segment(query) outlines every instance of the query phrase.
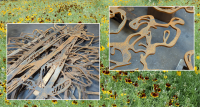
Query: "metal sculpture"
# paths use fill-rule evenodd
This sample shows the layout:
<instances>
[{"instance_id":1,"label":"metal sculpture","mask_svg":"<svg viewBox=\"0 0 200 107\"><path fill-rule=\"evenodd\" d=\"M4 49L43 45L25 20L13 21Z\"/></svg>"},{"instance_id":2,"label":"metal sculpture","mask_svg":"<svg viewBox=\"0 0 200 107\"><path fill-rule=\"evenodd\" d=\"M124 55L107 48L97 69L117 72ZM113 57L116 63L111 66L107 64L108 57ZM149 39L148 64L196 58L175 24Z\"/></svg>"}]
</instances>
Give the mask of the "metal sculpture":
<instances>
[{"instance_id":1,"label":"metal sculpture","mask_svg":"<svg viewBox=\"0 0 200 107\"><path fill-rule=\"evenodd\" d=\"M144 65L143 70L149 70L147 65L146 58L150 55L151 55L155 54L156 50L156 47L161 46L169 47L173 47L176 43L181 33L181 30L177 27L174 25L178 24L183 25L184 23L185 22L181 19L177 17L172 18L170 22L168 24L164 24L156 23L154 17L150 15L145 15L132 20L129 24L130 28L134 29L132 30L137 30L141 25L146 24L148 25L142 29L137 33L132 34L128 36L124 42L116 42L110 43L111 51L111 55L114 55L115 53L115 49L119 50L122 54L123 60L122 62L114 61L115 60L110 60L111 63L115 63L116 65L110 67L111 70L113 70L118 67L128 65L132 63L130 62L129 62L131 58L131 53L128 51L131 50L135 52L135 53L144 52L145 54L146 55L140 54L140 62ZM174 29L176 30L176 34L174 38L171 42L167 43L168 37L169 39L170 32L169 30L165 30L163 36L163 42L161 43L157 43L151 44L152 35L151 34L150 28L157 28L157 26L160 27L166 27L166 28L170 26ZM142 39L142 38L146 38L146 44L140 43L139 42L139 46L143 46L147 49L146 50L140 49L135 50L134 46L138 41ZM133 42L134 43L129 44L130 39L138 35L140 36ZM167 35L167 36L164 35L168 34ZM136 69L138 69L137 67ZM155 68L154 70L156 70Z\"/></svg>"},{"instance_id":2,"label":"metal sculpture","mask_svg":"<svg viewBox=\"0 0 200 107\"><path fill-rule=\"evenodd\" d=\"M8 99L14 99L19 98L18 94L24 90L24 88L31 90L27 96L22 99L27 99L31 95L35 95L37 99L77 99L74 95L75 89L77 88L79 95L79 99L87 99L89 94L99 95L99 92L90 92L86 91L86 87L90 87L93 83L91 79L99 82L99 66L95 65L99 63L99 47L91 46L94 44L99 42L98 37L84 29L84 24L79 24L74 27L68 26L60 26L56 25L50 28L45 31L38 30L34 30L32 34L26 34L22 33L20 37L12 37L8 39L8 56L7 83L7 87ZM64 98L60 96L61 93L64 94ZM37 80L33 79L37 78Z\"/></svg>"}]
</instances>

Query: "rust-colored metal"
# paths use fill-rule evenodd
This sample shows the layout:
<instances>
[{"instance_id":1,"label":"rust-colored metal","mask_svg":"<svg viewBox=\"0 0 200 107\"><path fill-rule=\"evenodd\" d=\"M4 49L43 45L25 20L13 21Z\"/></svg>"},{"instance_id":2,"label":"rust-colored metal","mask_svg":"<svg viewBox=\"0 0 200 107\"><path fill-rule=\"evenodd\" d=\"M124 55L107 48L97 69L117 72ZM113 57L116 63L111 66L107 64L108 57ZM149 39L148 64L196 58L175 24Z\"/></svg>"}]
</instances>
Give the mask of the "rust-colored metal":
<instances>
[{"instance_id":1,"label":"rust-colored metal","mask_svg":"<svg viewBox=\"0 0 200 107\"><path fill-rule=\"evenodd\" d=\"M114 61L115 60L110 60L111 63L115 63L116 65L110 67L111 70L113 70L118 67L128 65L132 63L130 62L129 62L131 58L131 53L128 51L130 50L134 51L136 53L142 52L146 54L142 55L144 54L140 54L140 62L144 65L143 70L149 70L147 65L146 58L150 55L154 55L156 51L156 47L161 46L169 47L173 47L176 43L181 33L181 31L178 27L174 26L177 24L184 25L184 21L181 19L177 17L172 18L170 22L168 24L164 24L156 23L154 17L150 15L145 15L135 19L129 23L130 28L134 29L132 30L137 30L141 25L146 24L148 25L139 31L139 32L129 35L124 42L116 42L110 43L111 51L111 55L114 55L115 53L115 49L119 50L122 54L123 60L122 62ZM167 41L170 35L170 31L169 30L165 30L163 36L163 42L161 43L157 43L151 44L152 35L151 34L150 28L164 27L166 28L170 26L176 30L176 34L174 38L171 42L167 43ZM146 38L146 44L140 43L139 42L139 46L143 46L147 49L146 50L140 49L135 50L134 45L140 40L144 38ZM134 36L138 36L139 34L139 36L133 43L129 44L130 39L134 37ZM167 35L167 36L164 35L168 34ZM137 67L136 69L138 69Z\"/></svg>"},{"instance_id":2,"label":"rust-colored metal","mask_svg":"<svg viewBox=\"0 0 200 107\"><path fill-rule=\"evenodd\" d=\"M149 15L153 15L155 19L157 19L163 21L167 23L171 22L170 21L174 16L176 11L177 11L184 8L186 11L186 12L190 13L194 13L194 8L192 7L174 7L176 6L170 7L159 7L161 6L157 7L159 6L155 6L153 7L148 7L148 11L147 14Z\"/></svg>"},{"instance_id":3,"label":"rust-colored metal","mask_svg":"<svg viewBox=\"0 0 200 107\"><path fill-rule=\"evenodd\" d=\"M99 47L91 46L95 43L99 42L98 39L99 37L87 31L82 24L79 24L74 27L68 26L59 26L55 25L54 27L50 28L45 31L38 30L34 30L32 34L26 34L22 33L21 37L13 37L8 39L8 56L7 83L7 87L8 99L14 99L19 98L17 92L22 92L23 86L30 90L28 95L24 98L20 99L27 99L31 95L35 95L36 99L76 99L74 92L77 87L79 95L79 99L86 99L88 94L100 95L97 92L87 92L85 89L93 84L92 79L99 82L99 74L94 74L94 70L99 73L99 66L93 65L99 63ZM64 98L63 98L58 94L64 93ZM33 80L38 73L37 81Z\"/></svg>"},{"instance_id":4,"label":"rust-colored metal","mask_svg":"<svg viewBox=\"0 0 200 107\"><path fill-rule=\"evenodd\" d=\"M173 13L169 14L165 12L159 11L153 7L148 7L147 15L151 15L155 17L154 18L164 22L169 23L172 18L174 17L175 13Z\"/></svg>"},{"instance_id":5,"label":"rust-colored metal","mask_svg":"<svg viewBox=\"0 0 200 107\"><path fill-rule=\"evenodd\" d=\"M120 9L118 8L120 7L110 7L110 18L116 17L115 16L115 15L120 13L121 15L122 22L121 23L118 27L119 28L115 30L111 30L110 33L111 34L117 34L122 30L125 25L127 20L126 16L126 12L124 10Z\"/></svg>"},{"instance_id":6,"label":"rust-colored metal","mask_svg":"<svg viewBox=\"0 0 200 107\"><path fill-rule=\"evenodd\" d=\"M194 68L192 64L192 60L191 59L192 55L194 55L194 50L189 50L191 51L186 52L184 56L184 60L189 70L194 70Z\"/></svg>"},{"instance_id":7,"label":"rust-colored metal","mask_svg":"<svg viewBox=\"0 0 200 107\"><path fill-rule=\"evenodd\" d=\"M164 13L170 14L175 13L177 11L181 9L185 9L186 12L190 13L194 13L194 8L189 6L185 7L180 6L179 8L179 6L177 7L172 6L174 7L162 7L158 6L160 7L157 6L152 7L155 8L157 10L161 12L166 12Z\"/></svg>"}]
</instances>

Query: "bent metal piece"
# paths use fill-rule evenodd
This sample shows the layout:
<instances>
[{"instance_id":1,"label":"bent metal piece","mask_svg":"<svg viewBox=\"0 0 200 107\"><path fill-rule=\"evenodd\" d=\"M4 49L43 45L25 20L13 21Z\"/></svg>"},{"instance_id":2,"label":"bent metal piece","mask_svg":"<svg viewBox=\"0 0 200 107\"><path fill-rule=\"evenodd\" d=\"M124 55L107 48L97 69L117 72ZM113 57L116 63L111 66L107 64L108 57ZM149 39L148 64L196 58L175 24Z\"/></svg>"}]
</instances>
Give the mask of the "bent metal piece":
<instances>
[{"instance_id":1,"label":"bent metal piece","mask_svg":"<svg viewBox=\"0 0 200 107\"><path fill-rule=\"evenodd\" d=\"M36 99L46 99L51 98L58 99L64 99L59 95L63 93L67 96L63 98L72 98L77 99L73 90L78 89L79 99L81 98L81 94L87 93L83 89L90 87L93 83L91 79L99 82L99 76L93 72L96 71L99 73L99 66L94 65L99 63L99 47L91 46L98 41L98 37L84 29L84 25L79 24L74 27L68 26L61 26L53 25L55 26L46 30L47 31L35 30L35 31L31 34L24 35L20 37L14 37L14 40L9 39L8 46L12 46L8 49L8 67L7 72L9 72L7 76L7 87L8 99L18 98L19 92L24 92L21 87L25 87L30 90L28 95L24 98L28 98L32 95L36 95ZM99 95L98 92L94 92L93 95ZM20 47L15 47L19 44L23 45ZM82 98L83 99L87 98L85 94ZM69 92L71 94L65 94L65 93ZM10 51L9 49L14 49ZM35 36L33 37L29 35Z\"/></svg>"},{"instance_id":2,"label":"bent metal piece","mask_svg":"<svg viewBox=\"0 0 200 107\"><path fill-rule=\"evenodd\" d=\"M121 19L123 20L119 26L118 29L114 30L112 30L111 29L110 34L117 34L122 30L125 25L127 20L126 16L126 12L124 10L120 9L118 8L120 7L110 7L110 18L112 18L116 16L114 15L120 13L121 15Z\"/></svg>"},{"instance_id":3,"label":"bent metal piece","mask_svg":"<svg viewBox=\"0 0 200 107\"><path fill-rule=\"evenodd\" d=\"M194 50L189 50L191 51L186 52L184 56L184 60L186 64L189 69L190 70L194 70L194 67L192 66L192 62L191 58L193 54L194 56Z\"/></svg>"},{"instance_id":4,"label":"bent metal piece","mask_svg":"<svg viewBox=\"0 0 200 107\"><path fill-rule=\"evenodd\" d=\"M129 24L129 25L133 30L137 30L141 25L146 24L148 25L142 29L137 33L132 34L128 36L124 42L116 42L110 43L111 51L111 55L114 55L115 53L115 49L119 50L122 54L123 60L122 62L114 61L115 60L110 60L111 63L115 63L116 65L110 67L111 70L113 70L118 67L128 65L132 63L130 62L129 62L131 58L131 53L128 51L131 50L135 52L135 53L144 52L145 54L146 55L140 54L140 62L144 65L143 70L149 70L147 65L146 58L150 55L151 55L155 54L156 50L156 47L161 46L169 47L173 47L176 43L181 33L181 30L174 25L178 24L183 25L184 23L185 22L181 19L177 17L172 18L170 22L168 24L164 24L156 23L154 17L150 15L145 15L132 20ZM163 42L161 43L157 43L151 44L152 35L151 34L150 28L157 28L157 26L162 27L166 27L166 28L170 26L174 29L176 30L176 34L174 38L171 42L167 43L167 41L170 35L170 31L169 30L165 30L163 36ZM134 45L140 40L144 38L146 38L146 44L141 43L140 42L138 46L143 46L147 49L146 50L140 49L136 50L134 47ZM138 36L139 34L139 36L133 43L129 44L129 42L133 37ZM167 36L164 35L168 34L167 35ZM136 69L138 69L137 67Z\"/></svg>"},{"instance_id":5,"label":"bent metal piece","mask_svg":"<svg viewBox=\"0 0 200 107\"><path fill-rule=\"evenodd\" d=\"M166 12L164 13L170 14L174 13L179 10L184 8L186 12L190 13L194 13L194 8L192 7L188 7L190 6L186 7L185 6L183 7L179 6L181 7L173 7L175 6L171 7L162 7L158 6L160 7L157 6L152 7L161 12Z\"/></svg>"}]
</instances>

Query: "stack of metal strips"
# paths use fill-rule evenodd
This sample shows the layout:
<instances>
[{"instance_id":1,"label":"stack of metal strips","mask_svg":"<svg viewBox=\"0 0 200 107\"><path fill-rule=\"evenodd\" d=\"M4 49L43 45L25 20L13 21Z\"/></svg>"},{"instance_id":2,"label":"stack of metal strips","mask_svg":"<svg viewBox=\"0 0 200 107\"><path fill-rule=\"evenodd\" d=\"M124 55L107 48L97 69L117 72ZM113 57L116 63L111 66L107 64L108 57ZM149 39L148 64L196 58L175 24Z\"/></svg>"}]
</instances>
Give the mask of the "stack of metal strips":
<instances>
[{"instance_id":1,"label":"stack of metal strips","mask_svg":"<svg viewBox=\"0 0 200 107\"><path fill-rule=\"evenodd\" d=\"M18 37L12 37L8 38L7 59L8 57L7 66L7 98L10 99L60 99L88 99L88 94L91 94L99 96L99 90L94 91L96 92L87 91L86 87L90 87L93 83L93 81L99 82L99 47L92 45L99 43L99 36L95 36L86 30L83 24L79 24L73 27L68 25L62 26L55 25L45 31L39 30L37 29L32 32L34 33L28 34L23 33ZM75 89L79 93L75 97ZM26 92L25 91L29 93L24 96L21 95Z\"/></svg>"}]
</instances>

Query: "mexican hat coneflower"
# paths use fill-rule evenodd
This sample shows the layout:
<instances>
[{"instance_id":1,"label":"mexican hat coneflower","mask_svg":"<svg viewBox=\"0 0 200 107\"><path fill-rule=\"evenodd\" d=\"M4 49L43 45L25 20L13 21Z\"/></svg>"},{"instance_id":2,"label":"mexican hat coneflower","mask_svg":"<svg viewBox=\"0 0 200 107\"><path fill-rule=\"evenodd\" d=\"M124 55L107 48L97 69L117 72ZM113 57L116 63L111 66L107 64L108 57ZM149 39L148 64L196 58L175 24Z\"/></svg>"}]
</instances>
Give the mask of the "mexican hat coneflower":
<instances>
[{"instance_id":1,"label":"mexican hat coneflower","mask_svg":"<svg viewBox=\"0 0 200 107\"><path fill-rule=\"evenodd\" d=\"M3 96L3 93L0 92L0 97Z\"/></svg>"},{"instance_id":2,"label":"mexican hat coneflower","mask_svg":"<svg viewBox=\"0 0 200 107\"><path fill-rule=\"evenodd\" d=\"M57 104L57 100L52 100L53 104Z\"/></svg>"},{"instance_id":3,"label":"mexican hat coneflower","mask_svg":"<svg viewBox=\"0 0 200 107\"><path fill-rule=\"evenodd\" d=\"M138 87L139 86L137 82L137 80L134 84L133 82L133 86Z\"/></svg>"},{"instance_id":4,"label":"mexican hat coneflower","mask_svg":"<svg viewBox=\"0 0 200 107\"><path fill-rule=\"evenodd\" d=\"M149 77L147 76L146 75L145 80L149 80Z\"/></svg>"},{"instance_id":5,"label":"mexican hat coneflower","mask_svg":"<svg viewBox=\"0 0 200 107\"><path fill-rule=\"evenodd\" d=\"M175 95L172 97L177 100L179 98L177 97L179 96Z\"/></svg>"},{"instance_id":6,"label":"mexican hat coneflower","mask_svg":"<svg viewBox=\"0 0 200 107\"><path fill-rule=\"evenodd\" d=\"M112 90L107 91L110 93L108 94L112 94Z\"/></svg>"},{"instance_id":7,"label":"mexican hat coneflower","mask_svg":"<svg viewBox=\"0 0 200 107\"><path fill-rule=\"evenodd\" d=\"M127 76L128 74L128 72L123 72L123 76Z\"/></svg>"},{"instance_id":8,"label":"mexican hat coneflower","mask_svg":"<svg viewBox=\"0 0 200 107\"><path fill-rule=\"evenodd\" d=\"M153 92L152 91L151 96L155 98L159 96L159 93Z\"/></svg>"},{"instance_id":9,"label":"mexican hat coneflower","mask_svg":"<svg viewBox=\"0 0 200 107\"><path fill-rule=\"evenodd\" d=\"M159 92L161 92L161 89L159 88L156 90Z\"/></svg>"},{"instance_id":10,"label":"mexican hat coneflower","mask_svg":"<svg viewBox=\"0 0 200 107\"><path fill-rule=\"evenodd\" d=\"M130 103L130 98L129 100L128 98L126 103Z\"/></svg>"},{"instance_id":11,"label":"mexican hat coneflower","mask_svg":"<svg viewBox=\"0 0 200 107\"><path fill-rule=\"evenodd\" d=\"M131 79L125 78L125 83L127 83L131 84L132 83Z\"/></svg>"},{"instance_id":12,"label":"mexican hat coneflower","mask_svg":"<svg viewBox=\"0 0 200 107\"><path fill-rule=\"evenodd\" d=\"M175 106L179 106L179 103L175 103Z\"/></svg>"},{"instance_id":13,"label":"mexican hat coneflower","mask_svg":"<svg viewBox=\"0 0 200 107\"><path fill-rule=\"evenodd\" d=\"M103 103L102 107L106 107L105 103L104 105ZM91 105L89 106L91 107Z\"/></svg>"},{"instance_id":14,"label":"mexican hat coneflower","mask_svg":"<svg viewBox=\"0 0 200 107\"><path fill-rule=\"evenodd\" d=\"M112 76L112 80L116 82L118 81L117 78L117 76Z\"/></svg>"},{"instance_id":15,"label":"mexican hat coneflower","mask_svg":"<svg viewBox=\"0 0 200 107\"><path fill-rule=\"evenodd\" d=\"M24 105L24 107L28 107L28 105Z\"/></svg>"},{"instance_id":16,"label":"mexican hat coneflower","mask_svg":"<svg viewBox=\"0 0 200 107\"><path fill-rule=\"evenodd\" d=\"M3 86L3 84L0 80L0 86Z\"/></svg>"},{"instance_id":17,"label":"mexican hat coneflower","mask_svg":"<svg viewBox=\"0 0 200 107\"><path fill-rule=\"evenodd\" d=\"M142 93L141 96L141 98L146 98L146 94L144 93Z\"/></svg>"},{"instance_id":18,"label":"mexican hat coneflower","mask_svg":"<svg viewBox=\"0 0 200 107\"><path fill-rule=\"evenodd\" d=\"M154 78L152 81L156 82L157 80L157 78Z\"/></svg>"},{"instance_id":19,"label":"mexican hat coneflower","mask_svg":"<svg viewBox=\"0 0 200 107\"><path fill-rule=\"evenodd\" d=\"M145 90L144 89L142 93L139 92L139 94L138 92L139 98L146 98Z\"/></svg>"},{"instance_id":20,"label":"mexican hat coneflower","mask_svg":"<svg viewBox=\"0 0 200 107\"><path fill-rule=\"evenodd\" d=\"M117 107L117 105L116 104L112 104L112 107Z\"/></svg>"},{"instance_id":21,"label":"mexican hat coneflower","mask_svg":"<svg viewBox=\"0 0 200 107\"><path fill-rule=\"evenodd\" d=\"M106 71L103 71L104 75L110 75L110 73L107 69Z\"/></svg>"},{"instance_id":22,"label":"mexican hat coneflower","mask_svg":"<svg viewBox=\"0 0 200 107\"><path fill-rule=\"evenodd\" d=\"M78 105L78 102L74 100L73 102L72 100L72 105Z\"/></svg>"},{"instance_id":23,"label":"mexican hat coneflower","mask_svg":"<svg viewBox=\"0 0 200 107\"><path fill-rule=\"evenodd\" d=\"M171 106L173 103L171 101L171 99L168 105Z\"/></svg>"},{"instance_id":24,"label":"mexican hat coneflower","mask_svg":"<svg viewBox=\"0 0 200 107\"><path fill-rule=\"evenodd\" d=\"M36 105L32 105L32 107L39 107Z\"/></svg>"},{"instance_id":25,"label":"mexican hat coneflower","mask_svg":"<svg viewBox=\"0 0 200 107\"><path fill-rule=\"evenodd\" d=\"M142 80L141 79L143 80L143 78L141 74L140 75L139 77L138 75L138 80Z\"/></svg>"},{"instance_id":26,"label":"mexican hat coneflower","mask_svg":"<svg viewBox=\"0 0 200 107\"><path fill-rule=\"evenodd\" d=\"M171 84L167 83L166 82L166 87L169 88L171 87Z\"/></svg>"}]
</instances>

